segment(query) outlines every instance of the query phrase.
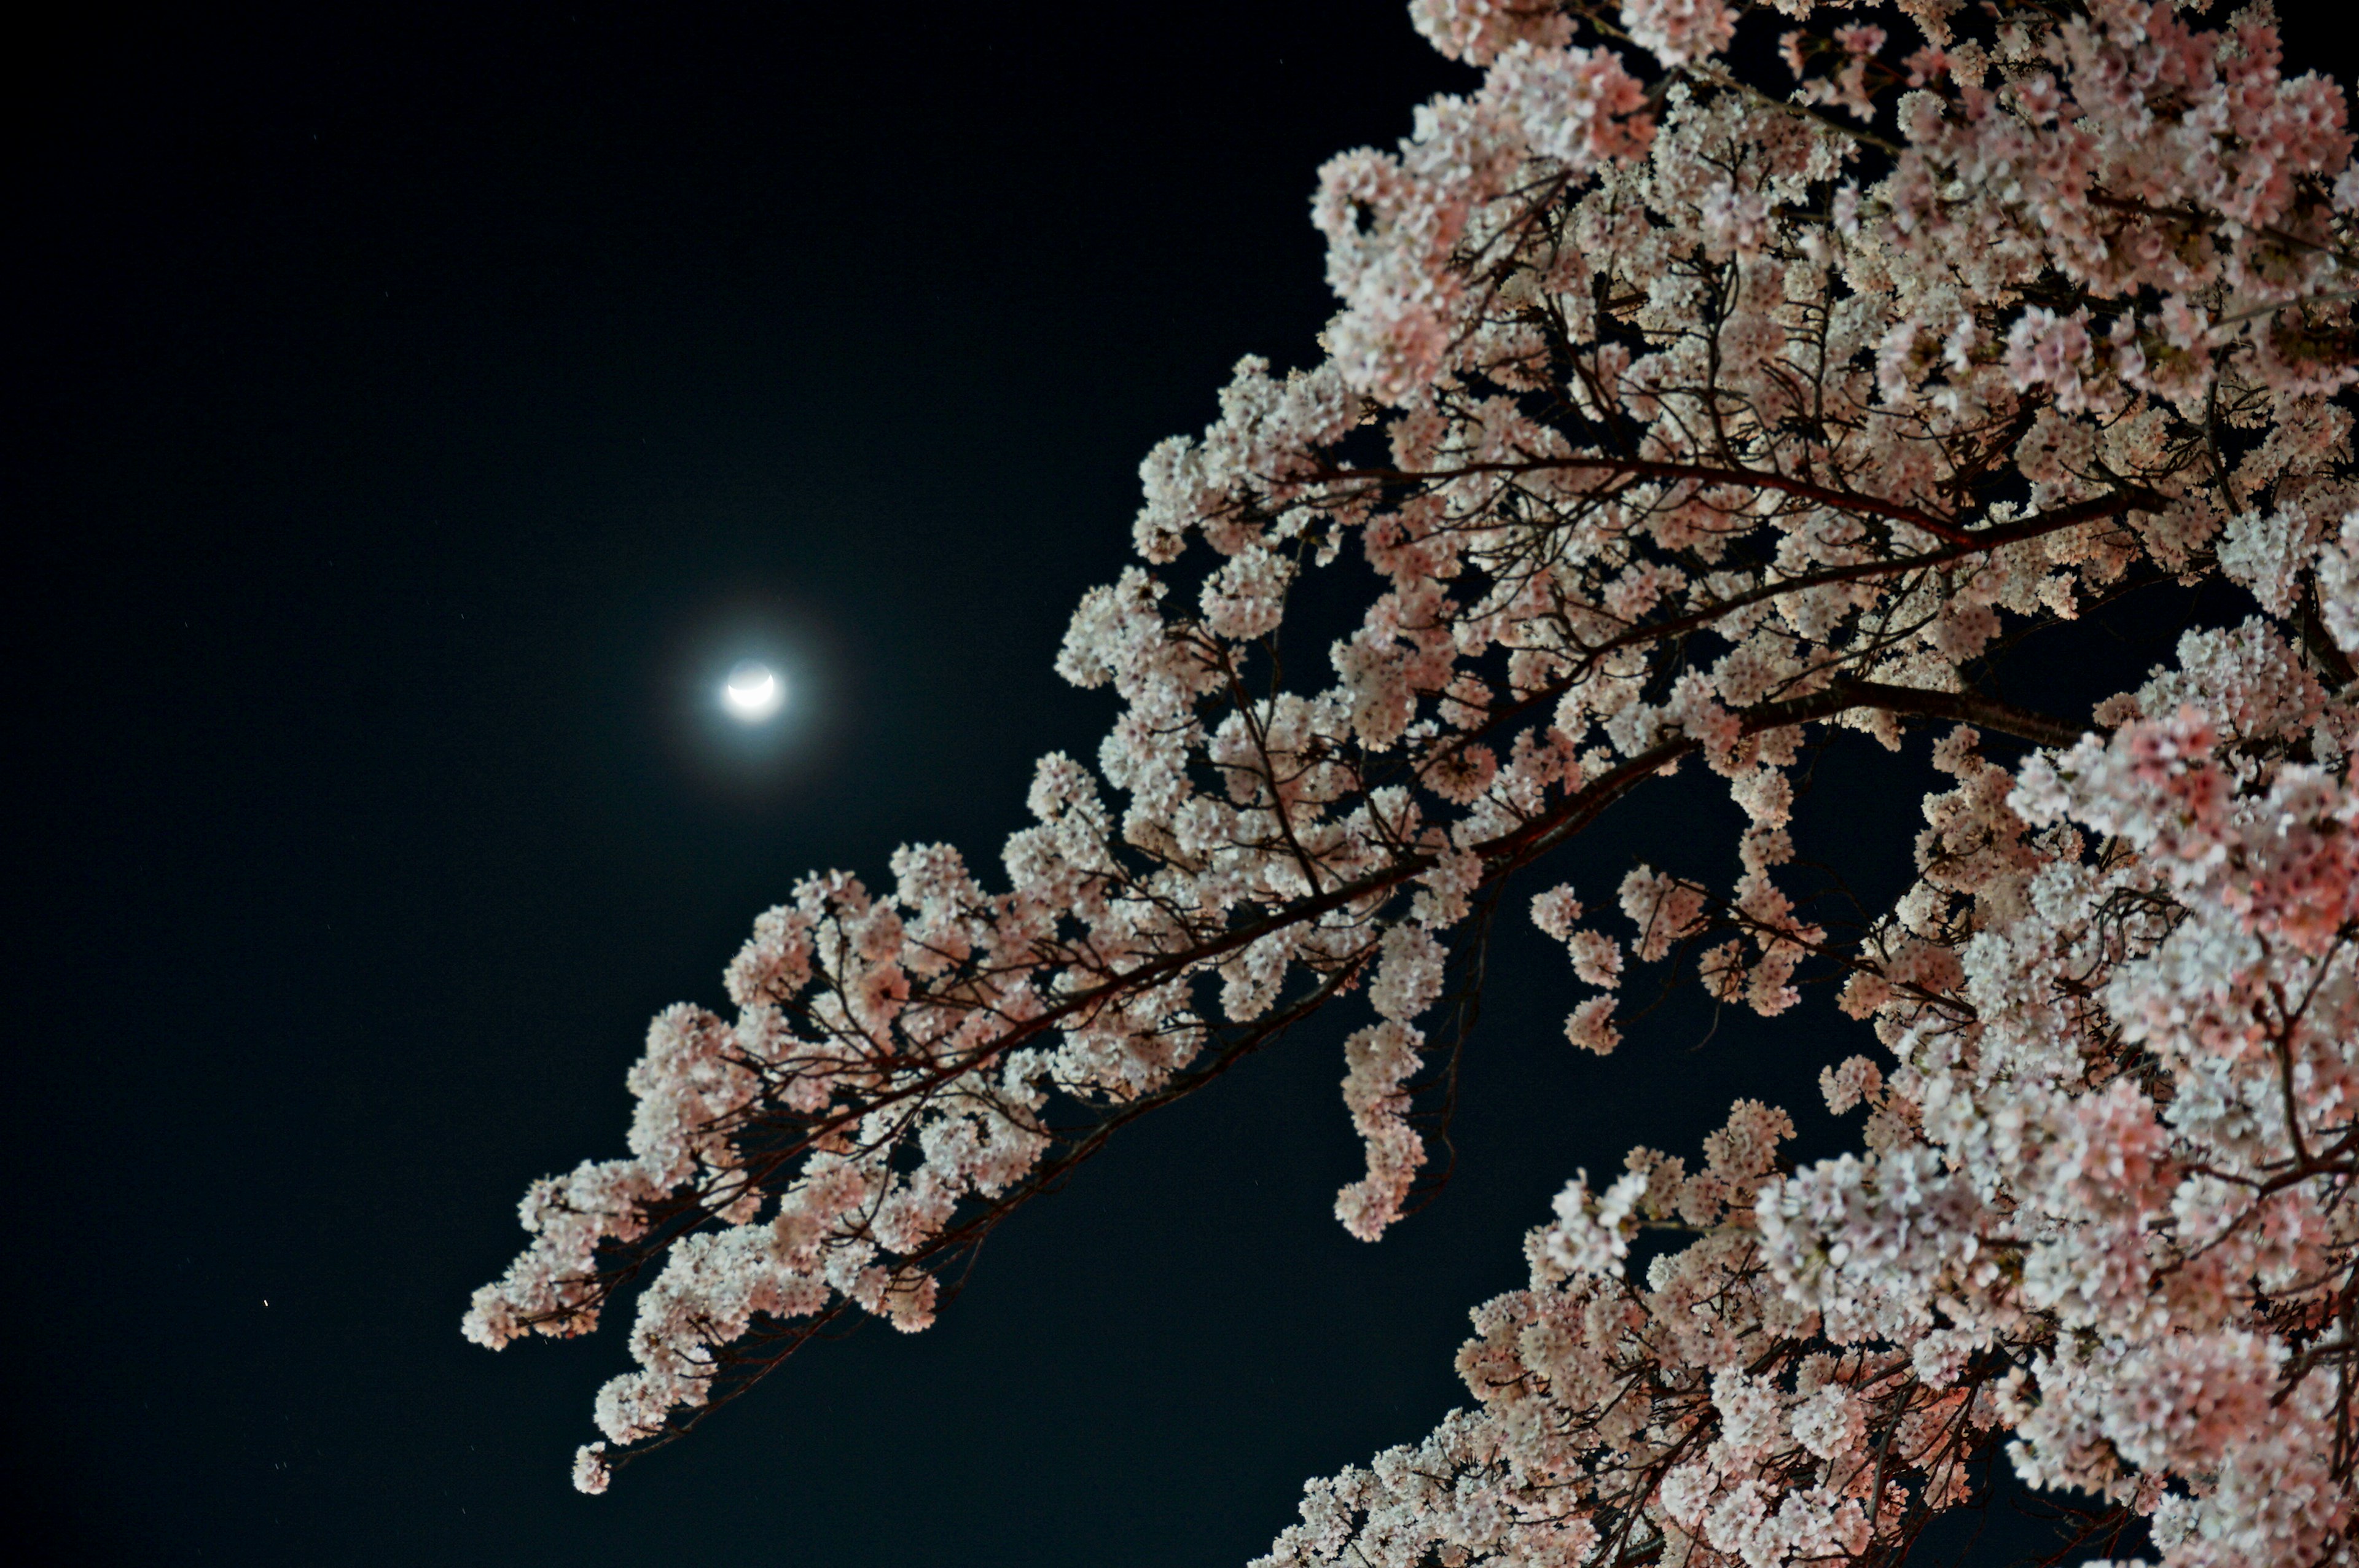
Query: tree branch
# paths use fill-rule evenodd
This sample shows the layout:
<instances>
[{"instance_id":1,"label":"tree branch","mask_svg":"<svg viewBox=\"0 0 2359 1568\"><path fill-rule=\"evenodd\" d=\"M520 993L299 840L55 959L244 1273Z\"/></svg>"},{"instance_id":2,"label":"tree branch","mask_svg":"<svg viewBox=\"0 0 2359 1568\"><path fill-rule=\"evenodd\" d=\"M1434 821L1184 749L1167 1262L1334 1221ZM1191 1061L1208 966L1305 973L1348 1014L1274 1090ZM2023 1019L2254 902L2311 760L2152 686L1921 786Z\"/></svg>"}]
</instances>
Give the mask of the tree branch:
<instances>
[{"instance_id":1,"label":"tree branch","mask_svg":"<svg viewBox=\"0 0 2359 1568\"><path fill-rule=\"evenodd\" d=\"M1971 545L1978 536L1950 519L1905 503L1837 489L1773 472L1712 465L1609 458L1569 458L1468 463L1453 469L1423 470L1366 468L1335 471L1319 477L1329 480L1368 479L1388 483L1422 484L1495 473L1517 474L1552 470L1605 472L1631 477L1772 490L1832 508L1906 523L1954 545Z\"/></svg>"}]
</instances>

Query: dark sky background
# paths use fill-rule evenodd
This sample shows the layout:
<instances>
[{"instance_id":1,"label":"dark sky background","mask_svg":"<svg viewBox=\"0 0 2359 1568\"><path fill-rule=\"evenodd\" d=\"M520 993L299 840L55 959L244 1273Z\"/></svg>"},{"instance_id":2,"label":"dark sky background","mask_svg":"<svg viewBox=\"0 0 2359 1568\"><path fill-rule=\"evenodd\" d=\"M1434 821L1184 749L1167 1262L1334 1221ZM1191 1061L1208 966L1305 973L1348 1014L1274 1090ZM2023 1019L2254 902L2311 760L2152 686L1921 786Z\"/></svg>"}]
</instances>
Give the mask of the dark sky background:
<instances>
[{"instance_id":1,"label":"dark sky background","mask_svg":"<svg viewBox=\"0 0 2359 1568\"><path fill-rule=\"evenodd\" d=\"M1329 1211L1360 1159L1338 1096L1340 1017L1130 1131L1066 1191L1006 1227L935 1331L827 1343L596 1500L568 1484L596 1385L627 1365L618 1321L592 1340L483 1353L457 1335L464 1299L519 1247L513 1206L529 1178L623 1152L626 1069L657 1008L722 998L718 974L754 916L812 868L882 875L897 842L948 838L993 865L1040 752L1093 752L1114 699L1065 687L1049 668L1072 602L1125 563L1138 458L1162 435L1200 429L1239 354L1304 363L1329 308L1306 199L1327 154L1404 134L1418 100L1473 78L1430 53L1395 3L1214 0L1184 7L322 6L150 16L93 8L20 59L5 438L15 834L5 1300L16 1346L10 1463L37 1561L103 1563L636 1564L666 1552L742 1564L1241 1564L1291 1519L1301 1481L1420 1434L1464 1393L1449 1368L1470 1304L1523 1281L1518 1238L1576 1165L1609 1172L1634 1141L1687 1152L1740 1092L1783 1099L1815 1154L1842 1146L1810 1082L1865 1038L1822 1006L1771 1030L1681 997L1610 1061L1577 1057L1559 1033L1571 977L1520 917L1509 923L1466 1085L1456 1183L1379 1247L1351 1241ZM1897 891L1924 780L1921 742L1903 765L1839 747L1801 816L1873 901ZM1733 810L1685 779L1570 851L1559 874L1603 892L1636 856L1726 877ZM799 679L796 711L767 748L724 732L710 709L716 673L745 652L780 656ZM2100 638L2017 694L2082 701L2129 683L2155 649Z\"/></svg>"}]
</instances>

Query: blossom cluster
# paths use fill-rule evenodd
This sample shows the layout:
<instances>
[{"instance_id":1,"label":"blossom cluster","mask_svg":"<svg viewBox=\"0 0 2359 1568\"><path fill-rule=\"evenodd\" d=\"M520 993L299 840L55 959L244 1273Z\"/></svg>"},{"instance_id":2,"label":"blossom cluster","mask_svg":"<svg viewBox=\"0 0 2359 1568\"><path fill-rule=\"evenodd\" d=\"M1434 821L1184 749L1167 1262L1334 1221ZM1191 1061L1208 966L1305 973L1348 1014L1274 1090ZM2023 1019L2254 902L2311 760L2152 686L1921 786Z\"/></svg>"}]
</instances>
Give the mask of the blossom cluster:
<instances>
[{"instance_id":1,"label":"blossom cluster","mask_svg":"<svg viewBox=\"0 0 2359 1568\"><path fill-rule=\"evenodd\" d=\"M2359 1225L2344 1198L2359 1169L2359 690L2329 694L2264 619L2231 629L2183 637L2177 665L2106 706L2113 730L2007 770L1982 761L1962 728L1936 749L1959 787L1930 800L1919 882L1858 958L1843 1005L1873 1023L1891 1065L1856 1055L1821 1075L1831 1111L1866 1110L1863 1152L1780 1172L1773 1153L1792 1125L1770 1108L1741 1102L1697 1170L1647 1148L1602 1195L1577 1178L1528 1240L1530 1287L1481 1306L1459 1368L1478 1401L1422 1443L1313 1486L1267 1563L1587 1563L1669 1547L1671 1561L1752 1565L1889 1553L1971 1489L1966 1462L2000 1434L2027 1482L2096 1495L2139 1517L2174 1564L2346 1561L2351 1543L2351 1305L2359 1293ZM1649 1226L1696 1238L1626 1280L1633 1241Z\"/></svg>"},{"instance_id":2,"label":"blossom cluster","mask_svg":"<svg viewBox=\"0 0 2359 1568\"><path fill-rule=\"evenodd\" d=\"M735 1017L676 1007L651 1030L626 1158L534 1184L523 1208L532 1244L465 1319L478 1342L583 1333L635 1286L634 1370L608 1385L576 1478L588 1490L851 1311L919 1330L942 1305L944 1270L1120 1128L1356 992L1373 1013L1346 1041L1343 1100L1367 1154L1335 1214L1370 1241L1421 1202L1490 924L1512 881L1642 786L1691 763L1718 778L1744 816L1724 887L1637 867L1600 910L1562 884L1518 903L1569 956L1568 1042L1603 1054L1630 1033L1621 990L1638 966L1686 964L1721 1002L1785 1015L1827 974L1886 1054L1829 1069L1829 1106L1866 1110L1861 1153L1795 1172L1779 1165L1784 1112L1741 1103L1697 1168L1646 1150L1601 1194L1578 1180L1530 1244L1531 1288L1482 1308L1462 1366L1479 1408L1312 1493L1270 1562L1472 1563L1883 1561L1970 1491L1969 1465L2004 1441L2032 1482L2101 1493L2183 1563L2331 1558L2350 1525L2351 1244L2338 1200L2353 1171L2353 654L2359 650L2359 489L2351 479L2353 146L2332 83L2287 73L2266 11L2215 29L2144 0L1993 8L1778 0L1788 77L1749 81L1739 11L1712 0L1414 0L1416 25L1483 81L1423 107L1407 141L1332 160L1312 202L1341 307L1308 370L1240 362L1210 427L1147 456L1134 568L1082 600L1057 668L1120 703L1094 764L1045 758L995 886L943 845L898 850L890 891L831 872L763 916L725 978ZM1896 748L1924 720L1942 727L1914 887L1863 937L1833 937L1792 881L1797 762L1832 727ZM1987 694L2006 646L2126 596L2210 579L2250 596L2250 621L2182 641L2175 665L2085 716L2035 713ZM1357 594L1314 682L1279 658L1291 601ZM2042 748L2014 769L1982 757L1993 733ZM1650 1231L1693 1238L1624 1278Z\"/></svg>"}]
</instances>

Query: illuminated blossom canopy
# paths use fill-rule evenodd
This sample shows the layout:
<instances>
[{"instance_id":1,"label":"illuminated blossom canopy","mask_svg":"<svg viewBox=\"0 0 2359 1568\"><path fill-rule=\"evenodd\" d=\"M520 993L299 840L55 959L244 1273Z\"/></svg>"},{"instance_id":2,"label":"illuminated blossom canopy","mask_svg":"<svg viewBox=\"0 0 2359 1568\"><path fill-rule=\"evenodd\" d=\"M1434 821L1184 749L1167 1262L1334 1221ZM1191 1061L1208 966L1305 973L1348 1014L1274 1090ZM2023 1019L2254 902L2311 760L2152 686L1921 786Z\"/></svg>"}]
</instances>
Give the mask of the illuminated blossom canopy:
<instances>
[{"instance_id":1,"label":"illuminated blossom canopy","mask_svg":"<svg viewBox=\"0 0 2359 1568\"><path fill-rule=\"evenodd\" d=\"M1421 107L1407 141L1332 160L1313 203L1340 307L1308 372L1241 362L1209 429L1147 456L1135 566L1078 609L1058 669L1123 703L1095 763L1047 756L995 874L936 844L897 850L890 888L818 874L762 918L725 976L734 1018L679 1005L651 1027L626 1155L535 1184L522 1205L529 1247L464 1320L478 1343L587 1333L619 1291L636 1288L631 1371L606 1385L575 1478L588 1491L851 1313L927 1327L945 1269L1116 1131L1322 1009L1358 1010L1342 1093L1367 1157L1335 1215L1371 1241L1431 1189L1428 1148L1495 913L1530 918L1568 949L1571 1044L1614 1051L1631 976L1669 967L1724 1002L1778 1016L1830 979L1861 1048L1822 1075L1829 1108L1863 1116L1855 1152L1797 1168L1785 1111L1748 1100L1687 1153L1636 1149L1611 1180L1574 1179L1527 1239L1529 1287L1480 1305L1459 1366L1473 1401L1421 1440L1310 1487L1266 1564L1886 1563L1970 1491L1968 1464L1997 1449L2028 1485L2094 1497L2097 1547L2132 1519L2171 1564L2352 1562L2359 1197L2359 514L2343 395L2359 374L2351 305L2359 182L2337 85L2284 72L2272 15L2122 0L1569 4L1411 0L1416 26L1482 83ZM1827 726L1930 750L1947 785L1925 800L1912 887L1864 931L1830 934L1792 890L1794 762ZM2143 685L2080 713L2037 713L1989 695L2006 645L2136 591L2172 593L2216 578L2244 595L2242 619L2189 631ZM1684 766L1718 776L1745 816L1719 883L1639 869L1603 896L1522 876L1617 802ZM1355 629L1276 674L1289 600L1349 603ZM1990 735L2031 746L2012 767L1983 754Z\"/></svg>"}]
</instances>

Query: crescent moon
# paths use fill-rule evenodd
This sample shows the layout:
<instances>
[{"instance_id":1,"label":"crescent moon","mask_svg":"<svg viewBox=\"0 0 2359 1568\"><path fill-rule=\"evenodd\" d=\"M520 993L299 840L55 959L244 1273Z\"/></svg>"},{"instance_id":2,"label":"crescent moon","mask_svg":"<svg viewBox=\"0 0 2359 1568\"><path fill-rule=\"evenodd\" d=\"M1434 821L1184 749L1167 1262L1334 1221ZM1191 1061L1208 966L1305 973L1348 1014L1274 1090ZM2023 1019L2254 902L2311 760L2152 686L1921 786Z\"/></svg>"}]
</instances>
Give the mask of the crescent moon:
<instances>
[{"instance_id":1,"label":"crescent moon","mask_svg":"<svg viewBox=\"0 0 2359 1568\"><path fill-rule=\"evenodd\" d=\"M766 718L776 711L782 703L781 684L775 673L764 667L742 665L731 674L722 691L724 704L738 719L750 721Z\"/></svg>"}]
</instances>

